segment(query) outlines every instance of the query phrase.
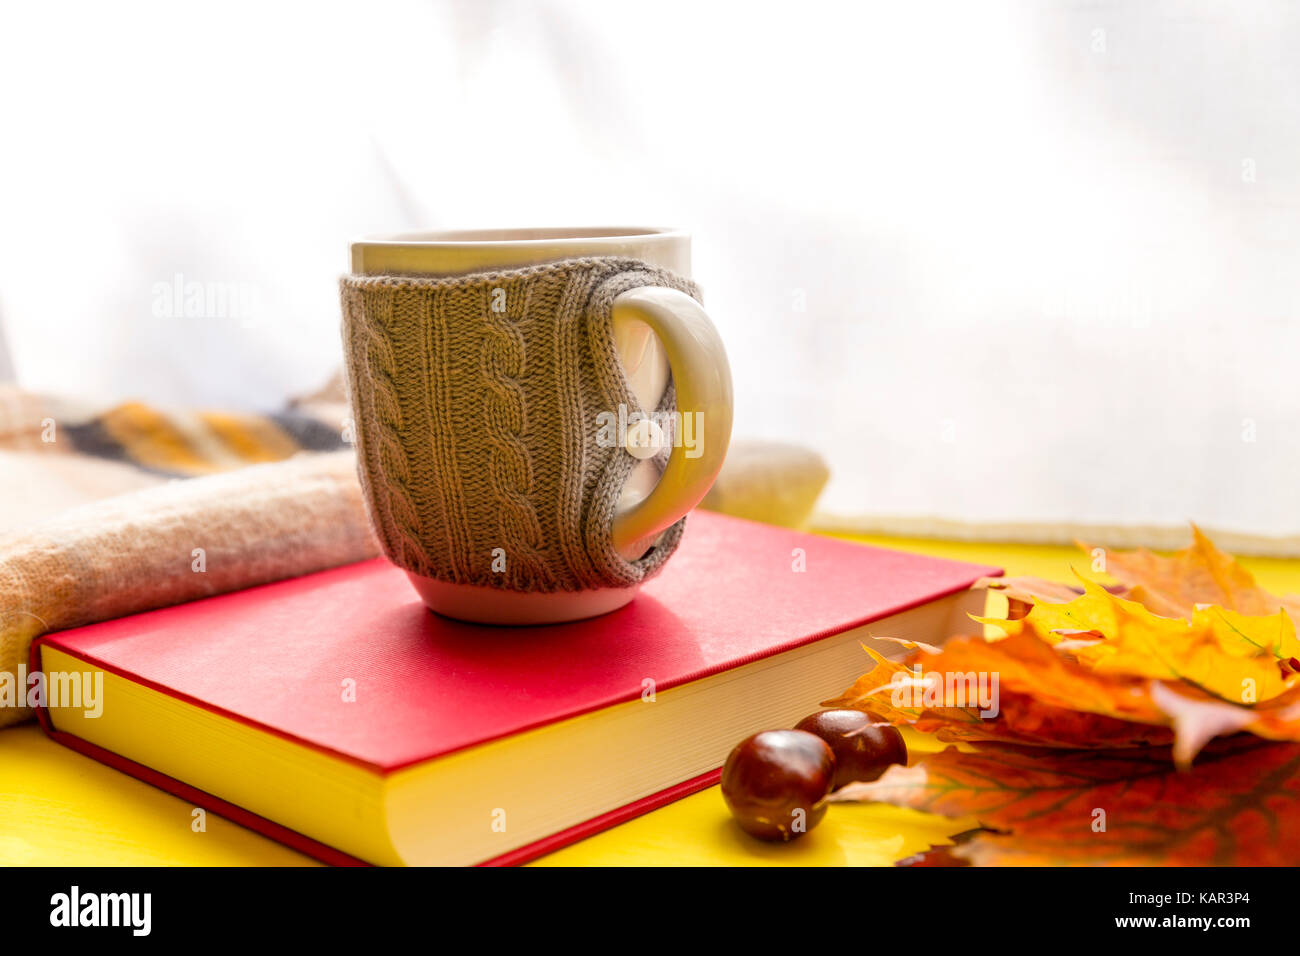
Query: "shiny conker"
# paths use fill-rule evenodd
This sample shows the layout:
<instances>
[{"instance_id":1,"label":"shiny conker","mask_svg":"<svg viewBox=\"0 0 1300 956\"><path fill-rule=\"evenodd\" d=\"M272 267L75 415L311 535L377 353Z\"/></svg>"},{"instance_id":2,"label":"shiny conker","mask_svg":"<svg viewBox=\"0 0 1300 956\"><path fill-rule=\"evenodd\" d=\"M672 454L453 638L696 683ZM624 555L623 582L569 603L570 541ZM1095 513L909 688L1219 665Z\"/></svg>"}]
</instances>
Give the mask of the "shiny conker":
<instances>
[{"instance_id":1,"label":"shiny conker","mask_svg":"<svg viewBox=\"0 0 1300 956\"><path fill-rule=\"evenodd\" d=\"M733 749L724 765L721 781L722 795L739 824L747 833L764 840L787 841L803 834L820 822L826 811L825 797L830 792L835 773L834 757L830 746L818 736L798 730L775 730L758 733L744 740Z\"/></svg>"},{"instance_id":2,"label":"shiny conker","mask_svg":"<svg viewBox=\"0 0 1300 956\"><path fill-rule=\"evenodd\" d=\"M888 726L871 726L877 722L872 716L861 711L849 709L823 710L804 718L796 725L796 729L814 734L829 745L835 757L835 772L833 789L838 789L849 783L875 781L893 764L906 764L908 757L904 739L896 728Z\"/></svg>"}]
</instances>

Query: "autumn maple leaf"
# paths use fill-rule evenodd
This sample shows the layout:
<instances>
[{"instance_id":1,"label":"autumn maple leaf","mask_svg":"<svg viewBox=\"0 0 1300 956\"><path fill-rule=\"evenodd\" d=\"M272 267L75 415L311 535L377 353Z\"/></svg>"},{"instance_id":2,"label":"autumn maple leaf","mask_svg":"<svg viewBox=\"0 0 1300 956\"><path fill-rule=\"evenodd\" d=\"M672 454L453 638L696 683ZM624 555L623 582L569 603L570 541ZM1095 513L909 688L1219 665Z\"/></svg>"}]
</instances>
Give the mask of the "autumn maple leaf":
<instances>
[{"instance_id":1,"label":"autumn maple leaf","mask_svg":"<svg viewBox=\"0 0 1300 956\"><path fill-rule=\"evenodd\" d=\"M1181 681L1222 699L1249 704L1281 694L1296 678L1278 665L1300 653L1294 624L1286 613L1280 610L1269 616L1251 616L1220 607L1204 607L1194 610L1189 619L1157 615L1136 601L1121 598L1085 578L1084 593L1066 604L1036 603L1018 620L979 618L980 623L992 624L1007 633L1031 633L1052 646L1069 641L1068 650L1078 662L1098 672Z\"/></svg>"},{"instance_id":2,"label":"autumn maple leaf","mask_svg":"<svg viewBox=\"0 0 1300 956\"><path fill-rule=\"evenodd\" d=\"M1077 545L1089 555L1095 555L1093 570L1110 575L1119 583L1108 590L1141 604L1157 615L1191 619L1198 607L1211 605L1251 616L1270 616L1284 610L1294 623L1300 624L1300 596L1276 596L1258 585L1253 575L1230 555L1217 548L1199 528L1192 524L1193 544L1166 557L1142 548L1129 551L1100 548L1079 541ZM1029 575L982 579L976 586L1001 592L1013 603L1065 603L1082 593L1078 587Z\"/></svg>"},{"instance_id":3,"label":"autumn maple leaf","mask_svg":"<svg viewBox=\"0 0 1300 956\"><path fill-rule=\"evenodd\" d=\"M822 706L861 709L889 723L908 725L946 741L988 742L1065 747L1130 747L1148 742L1171 743L1173 738L1170 720L1145 691L1146 681L1102 678L1071 662L1031 635L1019 635L996 643L973 637L954 637L944 648L912 656L907 663L892 661L864 648L876 664L840 697L822 702ZM998 712L984 715L978 706L923 706L921 694L906 692L923 689L928 681L946 674L979 674L998 674Z\"/></svg>"},{"instance_id":4,"label":"autumn maple leaf","mask_svg":"<svg viewBox=\"0 0 1300 956\"><path fill-rule=\"evenodd\" d=\"M1300 857L1300 745L1270 744L1253 737L1241 736L1215 742L1188 773L1171 772L1168 749L1159 747L1099 751L1009 749L964 753L952 748L925 756L909 767L893 767L875 782L851 784L832 795L832 802L877 801L954 817L975 817L989 830L971 833L956 847L942 848L939 860L952 857L978 865L1293 865Z\"/></svg>"},{"instance_id":5,"label":"autumn maple leaf","mask_svg":"<svg viewBox=\"0 0 1300 956\"><path fill-rule=\"evenodd\" d=\"M1199 605L1213 605L1251 616L1270 616L1284 609L1294 621L1300 620L1300 597L1278 597L1259 586L1251 573L1230 555L1222 551L1197 527L1192 525L1193 542L1190 547L1167 557L1158 555L1146 549L1110 551L1101 548L1106 572L1128 589L1128 596L1157 614L1190 618ZM1080 542L1079 546L1090 552L1098 550Z\"/></svg>"},{"instance_id":6,"label":"autumn maple leaf","mask_svg":"<svg viewBox=\"0 0 1300 956\"><path fill-rule=\"evenodd\" d=\"M976 816L984 828L965 835L961 843L910 859L908 865L1096 863L1293 863L1300 858L1300 646L1296 631L1300 600L1274 597L1195 528L1193 546L1166 559L1146 551L1108 553L1108 568L1120 583L1109 588L1081 576L1080 587L1026 578L980 582L1008 596L1006 617L977 617L989 636L956 636L942 648L918 647L901 663L873 654L873 668L828 706L853 707L966 747L924 757L909 768L894 768L873 784L853 784L834 795L836 801L877 800L957 817ZM983 707L936 690L968 687L978 674L996 681L996 706Z\"/></svg>"}]
</instances>

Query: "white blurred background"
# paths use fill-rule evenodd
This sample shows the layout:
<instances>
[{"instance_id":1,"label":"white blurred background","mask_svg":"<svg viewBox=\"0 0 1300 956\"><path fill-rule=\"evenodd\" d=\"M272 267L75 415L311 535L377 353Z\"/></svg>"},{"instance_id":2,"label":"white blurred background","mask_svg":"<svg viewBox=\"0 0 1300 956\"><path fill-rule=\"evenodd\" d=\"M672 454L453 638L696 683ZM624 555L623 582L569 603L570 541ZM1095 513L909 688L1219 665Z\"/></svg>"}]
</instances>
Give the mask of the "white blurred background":
<instances>
[{"instance_id":1,"label":"white blurred background","mask_svg":"<svg viewBox=\"0 0 1300 956\"><path fill-rule=\"evenodd\" d=\"M839 523L928 515L977 522L1177 524L1188 520L1265 535L1300 534L1300 9L1284 2L1162 2L622 3L592 0L277 4L9 4L0 18L0 311L17 380L25 388L97 399L267 409L321 385L340 363L336 282L354 235L421 228L605 224L681 225L695 233L695 272L730 350L738 393L736 434L801 441L824 453L834 474L821 507ZM246 293L238 315L158 315L157 288L180 277Z\"/></svg>"}]
</instances>

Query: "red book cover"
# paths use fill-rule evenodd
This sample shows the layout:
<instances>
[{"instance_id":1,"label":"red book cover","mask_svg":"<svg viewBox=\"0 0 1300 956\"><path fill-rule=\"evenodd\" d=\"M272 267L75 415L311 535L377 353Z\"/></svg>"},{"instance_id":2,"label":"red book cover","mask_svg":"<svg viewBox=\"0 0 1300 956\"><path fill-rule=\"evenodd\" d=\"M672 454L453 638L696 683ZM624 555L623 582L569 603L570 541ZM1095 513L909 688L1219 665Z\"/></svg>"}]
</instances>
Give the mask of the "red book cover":
<instances>
[{"instance_id":1,"label":"red book cover","mask_svg":"<svg viewBox=\"0 0 1300 956\"><path fill-rule=\"evenodd\" d=\"M700 511L693 514L678 553L627 607L598 618L568 624L519 628L489 627L446 620L427 611L402 572L380 559L45 636L33 645L34 667L43 644L59 647L98 666L206 709L384 773L635 698L649 675L661 691L818 640L954 593L998 569L873 548ZM41 722L58 740L332 862L347 862L332 850L54 729L43 712ZM715 771L491 862L521 862L714 783ZM356 704L338 707L340 679L356 680Z\"/></svg>"}]
</instances>

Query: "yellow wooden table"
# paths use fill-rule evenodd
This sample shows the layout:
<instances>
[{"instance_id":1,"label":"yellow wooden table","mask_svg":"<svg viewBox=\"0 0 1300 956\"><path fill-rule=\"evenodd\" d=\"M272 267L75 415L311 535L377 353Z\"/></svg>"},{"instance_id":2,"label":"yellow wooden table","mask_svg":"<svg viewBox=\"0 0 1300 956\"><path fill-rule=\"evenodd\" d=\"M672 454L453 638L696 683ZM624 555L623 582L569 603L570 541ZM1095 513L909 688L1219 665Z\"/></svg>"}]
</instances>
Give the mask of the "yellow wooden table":
<instances>
[{"instance_id":1,"label":"yellow wooden table","mask_svg":"<svg viewBox=\"0 0 1300 956\"><path fill-rule=\"evenodd\" d=\"M204 832L193 832L190 804L56 744L31 725L0 731L0 865L314 865L314 860L209 813ZM971 826L975 821L955 821L886 806L834 805L820 826L793 844L770 845L748 838L733 825L715 786L544 857L533 865L887 865ZM1085 566L1081 553L1068 548L857 537L867 543L1005 567L1008 574L1030 574L1071 581L1070 564ZM1262 585L1277 593L1300 593L1300 561L1243 559ZM914 750L929 742L914 736L908 739Z\"/></svg>"}]
</instances>

